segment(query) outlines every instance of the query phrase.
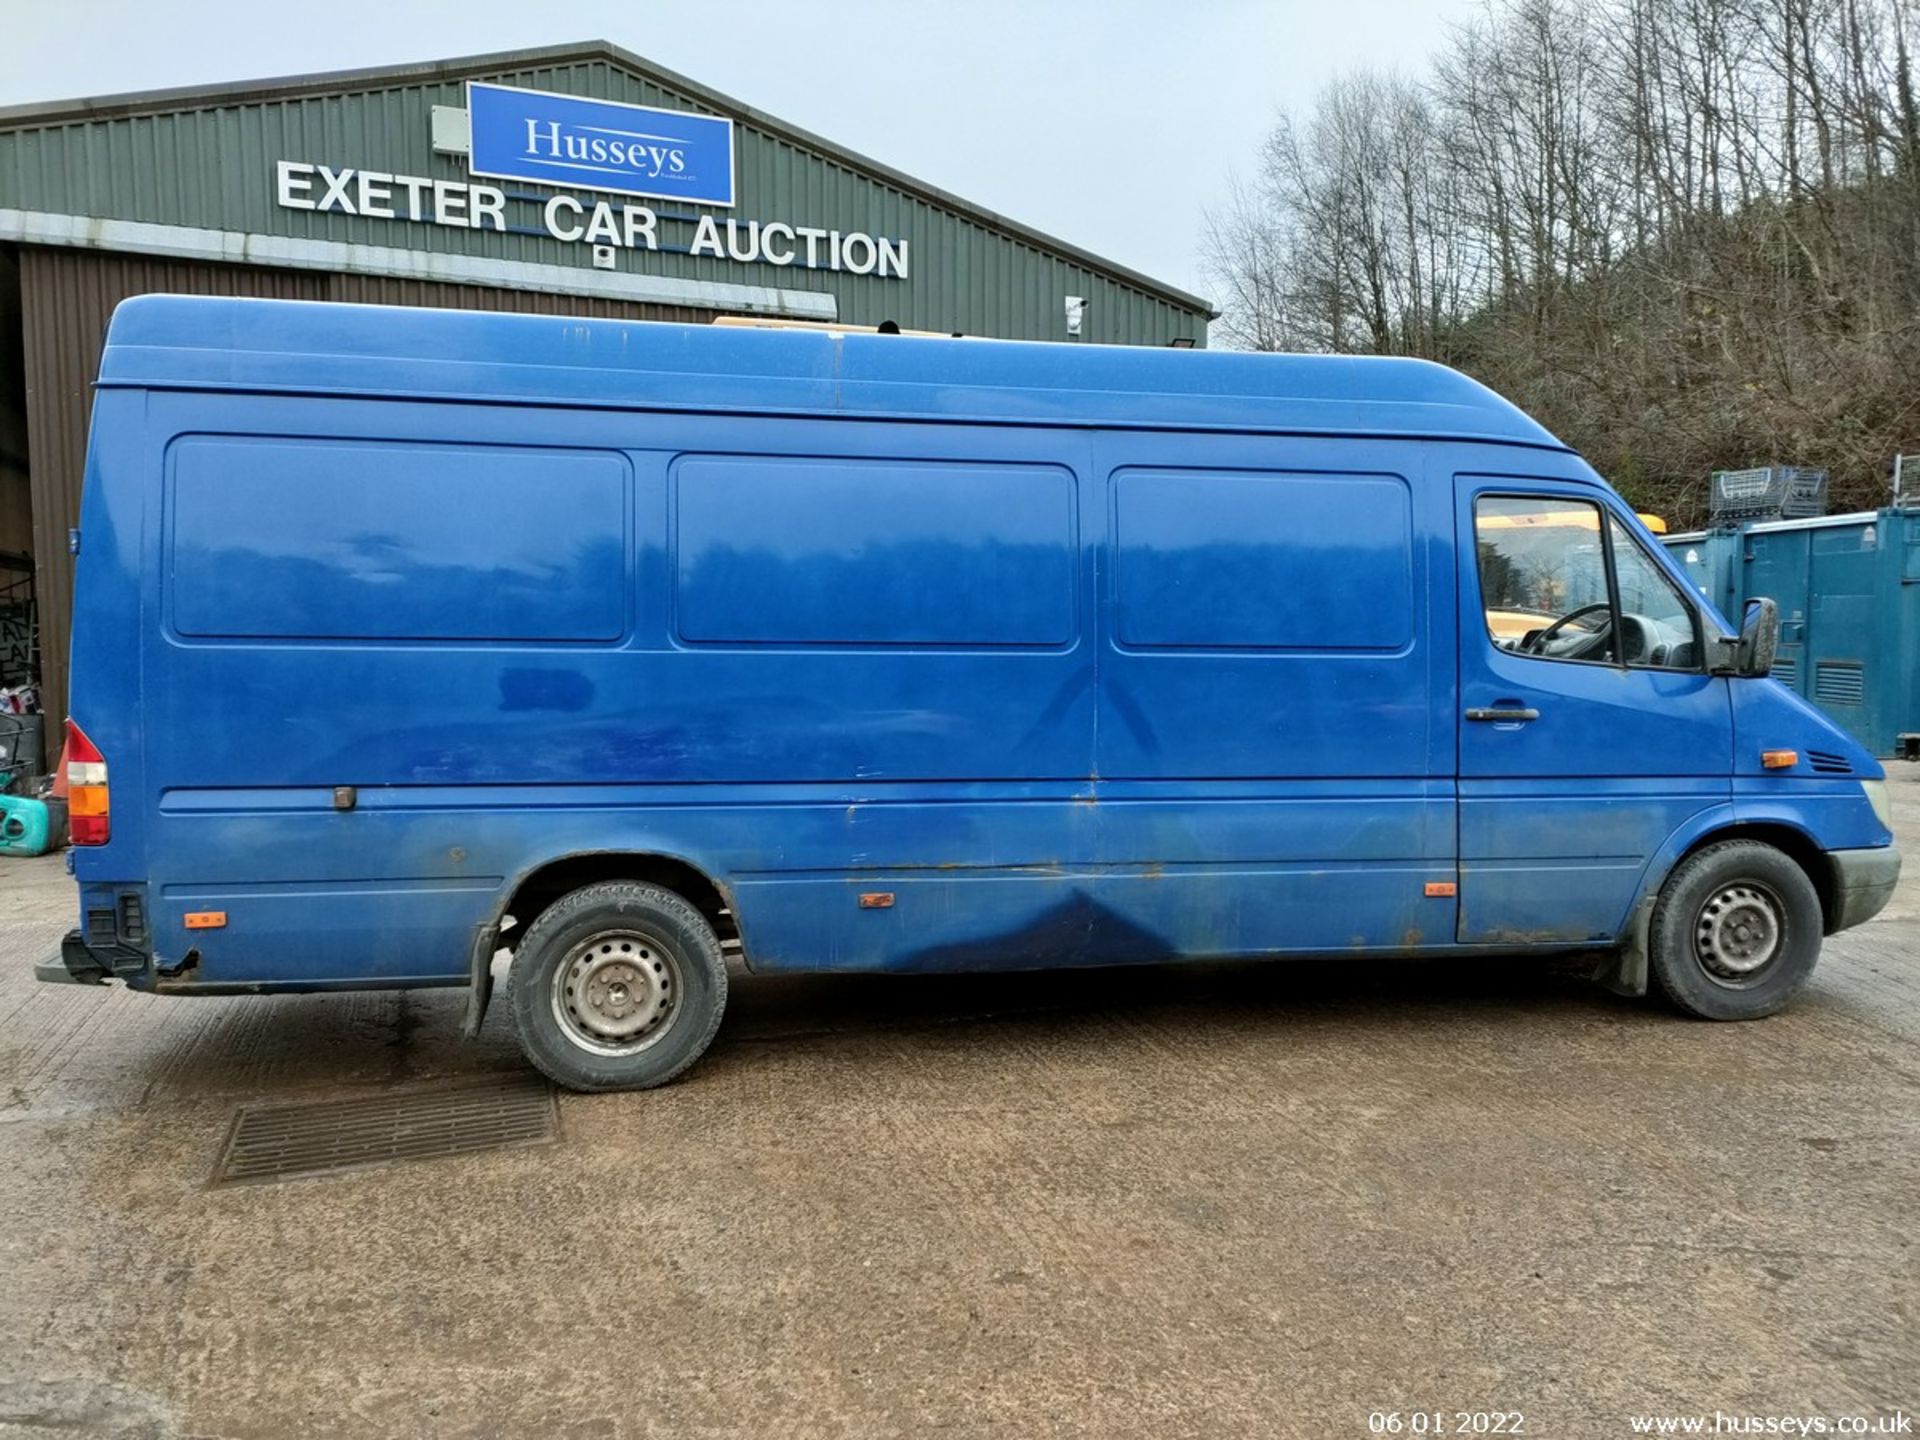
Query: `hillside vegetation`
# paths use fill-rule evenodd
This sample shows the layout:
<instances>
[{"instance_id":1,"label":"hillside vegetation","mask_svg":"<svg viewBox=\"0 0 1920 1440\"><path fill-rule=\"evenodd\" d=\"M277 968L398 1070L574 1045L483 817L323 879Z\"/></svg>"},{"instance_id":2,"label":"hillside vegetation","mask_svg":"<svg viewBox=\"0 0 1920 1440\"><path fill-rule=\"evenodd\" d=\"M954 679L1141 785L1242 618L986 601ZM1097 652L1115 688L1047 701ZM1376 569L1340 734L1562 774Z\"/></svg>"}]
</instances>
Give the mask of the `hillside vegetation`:
<instances>
[{"instance_id":1,"label":"hillside vegetation","mask_svg":"<svg viewBox=\"0 0 1920 1440\"><path fill-rule=\"evenodd\" d=\"M1920 450L1920 123L1910 49L1920 18L1916 0L1497 0L1413 77L1362 72L1345 75L1266 137L1257 174L1209 218L1208 260L1223 299L1220 339L1249 348L1416 355L1452 363L1507 394L1584 453L1638 505L1688 525L1704 519L1708 472L1781 461L1830 469L1836 509L1884 504L1891 456Z\"/></svg>"}]
</instances>

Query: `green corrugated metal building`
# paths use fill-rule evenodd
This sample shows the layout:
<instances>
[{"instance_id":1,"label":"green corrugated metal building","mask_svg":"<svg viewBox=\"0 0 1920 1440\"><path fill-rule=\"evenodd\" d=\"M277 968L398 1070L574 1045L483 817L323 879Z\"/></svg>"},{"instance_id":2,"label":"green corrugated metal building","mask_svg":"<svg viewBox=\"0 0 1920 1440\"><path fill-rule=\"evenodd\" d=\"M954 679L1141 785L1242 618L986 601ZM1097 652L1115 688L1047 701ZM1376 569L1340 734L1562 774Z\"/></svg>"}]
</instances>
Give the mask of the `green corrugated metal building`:
<instances>
[{"instance_id":1,"label":"green corrugated metal building","mask_svg":"<svg viewBox=\"0 0 1920 1440\"><path fill-rule=\"evenodd\" d=\"M130 294L166 290L703 322L729 315L1015 338L1205 345L1207 303L851 152L603 42L415 65L0 109L0 553L13 558L0 587L0 626L20 634L23 564L34 565L43 702L50 715L62 714L71 572L64 539L77 514L90 383L111 306ZM654 159L613 166L587 134L637 141ZM685 168L670 148L682 131L723 136ZM471 84L513 121L511 127L478 129ZM499 159L505 135L545 163ZM689 169L720 190L676 189ZM649 110L588 110L579 99ZM31 650L0 644L0 665Z\"/></svg>"}]
</instances>

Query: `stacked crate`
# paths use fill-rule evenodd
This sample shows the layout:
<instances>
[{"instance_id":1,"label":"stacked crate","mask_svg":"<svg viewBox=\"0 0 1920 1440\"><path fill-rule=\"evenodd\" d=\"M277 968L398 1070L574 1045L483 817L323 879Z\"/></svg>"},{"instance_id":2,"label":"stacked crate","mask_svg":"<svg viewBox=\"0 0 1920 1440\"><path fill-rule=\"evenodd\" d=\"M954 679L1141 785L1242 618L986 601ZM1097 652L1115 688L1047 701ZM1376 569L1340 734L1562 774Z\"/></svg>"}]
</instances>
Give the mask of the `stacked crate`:
<instances>
[{"instance_id":1,"label":"stacked crate","mask_svg":"<svg viewBox=\"0 0 1920 1440\"><path fill-rule=\"evenodd\" d=\"M1713 472L1710 490L1710 523L1715 526L1817 517L1826 514L1829 476L1825 469L1776 465L1742 470Z\"/></svg>"}]
</instances>

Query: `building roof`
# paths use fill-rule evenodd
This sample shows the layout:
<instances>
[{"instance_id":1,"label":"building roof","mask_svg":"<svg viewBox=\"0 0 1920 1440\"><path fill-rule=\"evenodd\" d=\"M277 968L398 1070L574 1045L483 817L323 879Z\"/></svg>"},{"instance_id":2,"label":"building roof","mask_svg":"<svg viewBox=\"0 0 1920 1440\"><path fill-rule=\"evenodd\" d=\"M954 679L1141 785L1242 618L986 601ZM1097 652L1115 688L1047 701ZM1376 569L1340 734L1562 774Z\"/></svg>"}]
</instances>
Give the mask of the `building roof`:
<instances>
[{"instance_id":1,"label":"building roof","mask_svg":"<svg viewBox=\"0 0 1920 1440\"><path fill-rule=\"evenodd\" d=\"M285 99L300 96L397 87L415 83L455 81L525 67L600 61L624 67L691 98L697 103L818 152L904 192L1055 253L1183 307L1217 318L1219 313L1209 301L993 211L764 112L607 41L590 41L413 63L201 86L177 87L107 96L0 107L0 129L33 127Z\"/></svg>"},{"instance_id":2,"label":"building roof","mask_svg":"<svg viewBox=\"0 0 1920 1440\"><path fill-rule=\"evenodd\" d=\"M1531 418L1478 382L1433 362L1398 358L1259 354L1154 348L795 331L193 296L144 296L124 301L114 313L102 361L100 386L349 394L712 412L890 417L997 423L1444 437L1566 448Z\"/></svg>"}]
</instances>

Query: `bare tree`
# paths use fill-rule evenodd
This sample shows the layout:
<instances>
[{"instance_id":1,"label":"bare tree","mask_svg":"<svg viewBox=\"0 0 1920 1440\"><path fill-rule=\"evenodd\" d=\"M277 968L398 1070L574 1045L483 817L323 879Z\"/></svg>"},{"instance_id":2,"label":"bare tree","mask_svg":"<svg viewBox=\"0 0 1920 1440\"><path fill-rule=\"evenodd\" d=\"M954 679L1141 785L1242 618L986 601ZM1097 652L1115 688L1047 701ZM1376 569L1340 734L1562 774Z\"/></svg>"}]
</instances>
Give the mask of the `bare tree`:
<instances>
[{"instance_id":1,"label":"bare tree","mask_svg":"<svg viewBox=\"0 0 1920 1440\"><path fill-rule=\"evenodd\" d=\"M1920 0L1495 0L1452 34L1420 80L1362 72L1341 77L1265 138L1256 175L1209 217L1204 253L1226 300L1221 339L1245 347L1432 356L1463 366L1526 404L1621 483L1636 503L1695 519L1709 469L1779 460L1831 467L1840 504L1877 503L1887 454L1920 445L1920 115L1912 53Z\"/></svg>"}]
</instances>

